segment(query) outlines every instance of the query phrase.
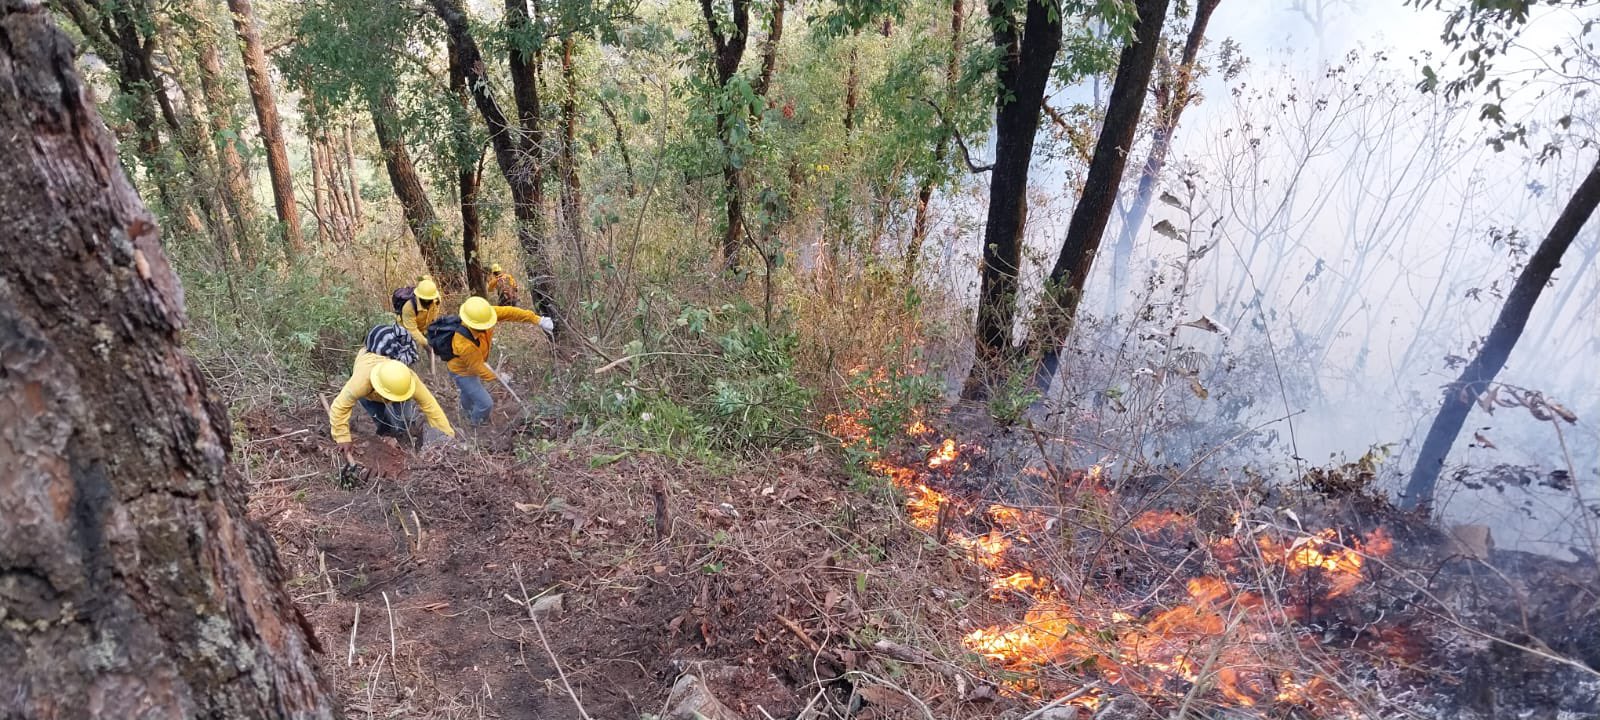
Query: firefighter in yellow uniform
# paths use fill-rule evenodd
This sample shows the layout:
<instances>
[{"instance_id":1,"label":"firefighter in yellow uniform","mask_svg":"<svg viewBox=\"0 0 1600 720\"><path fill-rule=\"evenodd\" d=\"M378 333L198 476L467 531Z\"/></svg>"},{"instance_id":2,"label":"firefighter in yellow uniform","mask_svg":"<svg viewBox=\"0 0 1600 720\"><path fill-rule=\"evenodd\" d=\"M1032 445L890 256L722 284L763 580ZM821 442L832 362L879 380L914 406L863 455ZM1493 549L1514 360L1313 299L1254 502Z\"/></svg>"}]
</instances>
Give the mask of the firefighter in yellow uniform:
<instances>
[{"instance_id":1,"label":"firefighter in yellow uniform","mask_svg":"<svg viewBox=\"0 0 1600 720\"><path fill-rule=\"evenodd\" d=\"M347 461L352 463L350 420L354 406L359 403L377 425L379 435L403 439L411 437L412 422L418 409L429 424L448 436L454 437L454 430L444 412L432 394L406 363L363 349L357 355L350 378L329 408L329 419L332 437L339 446Z\"/></svg>"},{"instance_id":2,"label":"firefighter in yellow uniform","mask_svg":"<svg viewBox=\"0 0 1600 720\"><path fill-rule=\"evenodd\" d=\"M514 306L518 303L519 288L517 282L513 276L505 272L500 264L495 263L491 265L491 275L487 283L487 292L496 294L497 302L502 306Z\"/></svg>"},{"instance_id":3,"label":"firefighter in yellow uniform","mask_svg":"<svg viewBox=\"0 0 1600 720\"><path fill-rule=\"evenodd\" d=\"M452 357L447 366L458 386L462 410L473 425L480 425L487 421L494 402L483 383L499 379L486 361L491 349L495 327L501 321L537 324L547 332L554 332L554 321L530 311L510 306L494 306L482 297L473 296L464 301L459 310L459 328L455 330L451 342ZM450 325L450 319L446 318L441 324Z\"/></svg>"},{"instance_id":4,"label":"firefighter in yellow uniform","mask_svg":"<svg viewBox=\"0 0 1600 720\"><path fill-rule=\"evenodd\" d=\"M442 307L439 290L434 280L425 275L413 288L413 297L402 304L397 312L400 325L405 328L419 345L425 347L427 343L425 335L426 329L440 314Z\"/></svg>"}]
</instances>

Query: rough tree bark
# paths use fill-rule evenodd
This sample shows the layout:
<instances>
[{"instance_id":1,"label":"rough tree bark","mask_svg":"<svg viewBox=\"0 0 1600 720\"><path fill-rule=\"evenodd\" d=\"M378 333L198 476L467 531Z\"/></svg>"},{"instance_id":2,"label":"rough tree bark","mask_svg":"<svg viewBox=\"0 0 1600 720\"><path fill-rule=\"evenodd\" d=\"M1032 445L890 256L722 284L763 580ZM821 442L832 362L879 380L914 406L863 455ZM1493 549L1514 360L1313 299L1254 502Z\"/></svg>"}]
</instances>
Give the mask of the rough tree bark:
<instances>
[{"instance_id":1,"label":"rough tree bark","mask_svg":"<svg viewBox=\"0 0 1600 720\"><path fill-rule=\"evenodd\" d=\"M1023 232L1026 220L1026 196L1030 164L1049 74L1062 41L1062 27L1057 8L1045 0L1029 0L1024 24L1021 28L1003 0L990 1L994 45L1000 55L997 73L995 160L990 174L990 191L984 236L974 364L962 390L962 398L981 401L1010 368L1015 355L1012 345Z\"/></svg>"},{"instance_id":2,"label":"rough tree bark","mask_svg":"<svg viewBox=\"0 0 1600 720\"><path fill-rule=\"evenodd\" d=\"M1548 234L1529 259L1511 290L1495 323L1474 357L1456 380L1445 388L1442 405L1425 438L1402 500L1405 509L1430 508L1438 475L1478 396L1487 390L1505 364L1522 333L1537 301L1579 231L1600 205L1600 161L1596 162L1570 199Z\"/></svg>"},{"instance_id":3,"label":"rough tree bark","mask_svg":"<svg viewBox=\"0 0 1600 720\"><path fill-rule=\"evenodd\" d=\"M1221 0L1200 0L1195 7L1191 25L1176 69L1164 58L1154 91L1156 116L1151 148L1143 166L1134 198L1124 217L1117 241L1113 247L1111 280L1108 284L1110 306L1114 311L1127 284L1134 242L1144 223L1170 149L1172 137L1184 111L1193 98L1192 85L1198 57L1209 21Z\"/></svg>"},{"instance_id":4,"label":"rough tree bark","mask_svg":"<svg viewBox=\"0 0 1600 720\"><path fill-rule=\"evenodd\" d=\"M182 290L163 253L155 225L120 168L111 142L74 69L72 47L34 0L0 0L0 135L21 141L0 143L0 244L0 452L0 604L7 616L0 626L0 716L52 718L331 718L337 715L333 696L314 659L317 640L283 588L284 574L269 535L246 515L246 493L225 465L231 439L227 413L179 345L184 320Z\"/></svg>"},{"instance_id":5,"label":"rough tree bark","mask_svg":"<svg viewBox=\"0 0 1600 720\"><path fill-rule=\"evenodd\" d=\"M287 251L293 256L298 256L305 251L285 142L281 128L268 66L255 22L252 0L227 0L240 46L245 72L265 151L277 215L283 229Z\"/></svg>"},{"instance_id":6,"label":"rough tree bark","mask_svg":"<svg viewBox=\"0 0 1600 720\"><path fill-rule=\"evenodd\" d=\"M1070 331L1089 273L1117 199L1120 184L1144 104L1159 47L1160 33L1168 7L1168 0L1139 0L1133 40L1121 53L1103 123L1080 197L1067 228L1062 247L1047 279L1029 354L1037 359L1035 386L1046 393L1057 368L1061 346Z\"/></svg>"},{"instance_id":7,"label":"rough tree bark","mask_svg":"<svg viewBox=\"0 0 1600 720\"><path fill-rule=\"evenodd\" d=\"M257 210L249 171L235 140L242 135L243 123L237 114L233 96L227 86L218 49L220 36L203 4L198 12L202 14L194 41L197 54L202 95L205 104L207 121L219 162L219 176L223 201L233 221L238 242L244 251L246 262L253 263L254 236Z\"/></svg>"},{"instance_id":8,"label":"rough tree bark","mask_svg":"<svg viewBox=\"0 0 1600 720\"><path fill-rule=\"evenodd\" d=\"M546 234L541 157L536 134L538 118L537 96L527 59L515 47L511 47L513 90L516 96L521 126L513 127L493 95L480 50L470 31L466 15L458 0L430 0L432 7L445 26L451 66L465 78L465 86L487 127L494 158L511 191L519 244L523 252L528 286L541 314L560 318L553 294L553 274L545 246ZM507 0L507 28L515 30L518 22L527 22L526 5L517 0Z\"/></svg>"},{"instance_id":9,"label":"rough tree bark","mask_svg":"<svg viewBox=\"0 0 1600 720\"><path fill-rule=\"evenodd\" d=\"M928 230L927 224L929 205L934 189L934 182L931 175L922 179L919 185L911 239L907 249L903 274L905 282L909 284L914 278ZM952 0L951 11L951 40L946 60L945 77L945 99L947 104L952 100L959 76L961 55L962 31L965 11L964 0ZM933 165L942 166L946 157L950 140L946 129L933 146Z\"/></svg>"},{"instance_id":10,"label":"rough tree bark","mask_svg":"<svg viewBox=\"0 0 1600 720\"><path fill-rule=\"evenodd\" d=\"M371 105L369 111L391 185L429 272L445 291L454 292L466 287L462 266L445 241L445 228L439 221L425 187L415 168L397 123L398 111L393 96L386 96Z\"/></svg>"}]
</instances>

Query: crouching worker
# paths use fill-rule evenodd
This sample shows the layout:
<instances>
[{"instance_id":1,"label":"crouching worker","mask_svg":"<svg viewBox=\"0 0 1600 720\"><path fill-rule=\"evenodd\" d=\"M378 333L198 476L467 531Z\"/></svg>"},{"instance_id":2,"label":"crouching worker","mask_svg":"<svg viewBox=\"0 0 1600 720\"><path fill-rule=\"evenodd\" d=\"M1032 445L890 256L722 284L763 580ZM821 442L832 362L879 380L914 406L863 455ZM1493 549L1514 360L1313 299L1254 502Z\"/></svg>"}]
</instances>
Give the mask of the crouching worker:
<instances>
[{"instance_id":1,"label":"crouching worker","mask_svg":"<svg viewBox=\"0 0 1600 720\"><path fill-rule=\"evenodd\" d=\"M491 265L491 275L487 283L487 292L496 293L498 304L502 306L514 306L518 304L519 294L519 287L514 277L505 271L498 262Z\"/></svg>"},{"instance_id":2,"label":"crouching worker","mask_svg":"<svg viewBox=\"0 0 1600 720\"><path fill-rule=\"evenodd\" d=\"M350 420L353 408L358 402L375 423L378 435L409 441L414 448L420 446L421 434L419 411L427 423L448 436L454 436L454 430L444 412L432 394L408 366L408 362L414 362L417 354L416 347L404 329L393 325L375 327L368 335L366 346L357 354L351 376L328 410L331 433L348 463L352 463Z\"/></svg>"},{"instance_id":3,"label":"crouching worker","mask_svg":"<svg viewBox=\"0 0 1600 720\"><path fill-rule=\"evenodd\" d=\"M554 322L533 312L510 306L494 306L482 297L472 296L462 303L458 315L442 317L429 326L427 333L429 346L441 360L445 360L459 390L461 408L472 425L487 423L494 401L483 383L499 380L486 361L491 349L495 326L501 321L537 324L547 332L553 332Z\"/></svg>"}]
</instances>

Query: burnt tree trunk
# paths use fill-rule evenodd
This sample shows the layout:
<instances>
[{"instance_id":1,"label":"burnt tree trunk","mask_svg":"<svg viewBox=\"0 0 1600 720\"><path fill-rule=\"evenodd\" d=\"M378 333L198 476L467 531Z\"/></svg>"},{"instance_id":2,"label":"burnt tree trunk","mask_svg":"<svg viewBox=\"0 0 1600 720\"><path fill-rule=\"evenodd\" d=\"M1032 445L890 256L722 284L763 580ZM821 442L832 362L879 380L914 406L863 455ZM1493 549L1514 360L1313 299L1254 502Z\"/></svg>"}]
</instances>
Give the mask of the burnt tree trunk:
<instances>
[{"instance_id":1,"label":"burnt tree trunk","mask_svg":"<svg viewBox=\"0 0 1600 720\"><path fill-rule=\"evenodd\" d=\"M961 394L966 399L986 399L990 389L1010 368L1015 357L1012 342L1017 300L1018 277L1026 212L1026 196L1032 152L1050 71L1063 38L1059 11L1044 0L1029 1L1024 24L1020 29L1006 2L993 0L990 5L993 27L993 43L1000 56L997 75L995 160L990 175L990 192L983 243L979 305L977 315L974 364Z\"/></svg>"},{"instance_id":2,"label":"burnt tree trunk","mask_svg":"<svg viewBox=\"0 0 1600 720\"><path fill-rule=\"evenodd\" d=\"M908 284L914 279L927 233L928 210L934 189L934 181L931 173L919 183L911 238L906 255L904 269L904 280ZM963 21L965 12L964 0L952 0L950 29L951 39L945 71L945 97L947 103L951 101L959 78ZM942 166L947 156L949 141L949 132L946 128L933 146L933 165Z\"/></svg>"},{"instance_id":3,"label":"burnt tree trunk","mask_svg":"<svg viewBox=\"0 0 1600 720\"><path fill-rule=\"evenodd\" d=\"M281 128L268 66L255 21L252 0L227 0L240 46L245 72L265 151L278 219L283 229L286 249L293 256L301 255L305 251L285 142Z\"/></svg>"},{"instance_id":4,"label":"burnt tree trunk","mask_svg":"<svg viewBox=\"0 0 1600 720\"><path fill-rule=\"evenodd\" d=\"M1155 88L1155 107L1157 114L1150 151L1142 168L1134 198L1124 217L1117 241L1113 247L1111 280L1108 284L1109 306L1114 313L1124 288L1128 285L1131 259L1135 240L1144 223L1171 146L1172 137L1185 110L1193 98L1192 87L1198 56L1209 21L1221 0L1200 0L1195 7L1192 22L1177 67L1164 60Z\"/></svg>"},{"instance_id":5,"label":"burnt tree trunk","mask_svg":"<svg viewBox=\"0 0 1600 720\"><path fill-rule=\"evenodd\" d=\"M225 465L231 436L226 410L208 390L198 366L180 351L183 293L163 253L155 225L128 181L74 67L72 48L42 5L26 0L2 0L0 24L0 134L20 141L0 143L0 241L6 248L0 267L0 472L0 591L7 617L0 625L0 717L120 718L130 717L335 718L331 689L316 667L316 638L283 589L284 573L269 535L246 515L246 493Z\"/></svg>"},{"instance_id":6,"label":"burnt tree trunk","mask_svg":"<svg viewBox=\"0 0 1600 720\"><path fill-rule=\"evenodd\" d=\"M445 240L445 229L438 219L426 189L414 166L397 123L398 112L393 97L385 96L371 106L369 110L392 188L401 206L407 226L411 231L429 271L442 288L450 293L466 287L461 265Z\"/></svg>"},{"instance_id":7,"label":"burnt tree trunk","mask_svg":"<svg viewBox=\"0 0 1600 720\"><path fill-rule=\"evenodd\" d=\"M749 33L749 0L730 0L729 18L726 25L729 32L724 32L724 23L713 6L713 0L701 0L700 5L712 46L712 74L717 90L725 92L742 59ZM726 270L737 270L743 218L741 178L737 164L733 161L730 131L733 120L722 102L714 102L716 139L723 145L722 171L725 208L725 225L720 244L723 265Z\"/></svg>"},{"instance_id":8,"label":"burnt tree trunk","mask_svg":"<svg viewBox=\"0 0 1600 720\"><path fill-rule=\"evenodd\" d=\"M1600 204L1600 161L1597 162L1570 199L1548 234L1529 259L1511 290L1494 325L1475 356L1456 380L1444 389L1442 405L1425 438L1402 500L1402 507L1410 509L1431 507L1438 475L1478 396L1487 390L1505 364L1522 333L1537 301L1579 231Z\"/></svg>"},{"instance_id":9,"label":"burnt tree trunk","mask_svg":"<svg viewBox=\"0 0 1600 720\"><path fill-rule=\"evenodd\" d=\"M1120 184L1148 90L1160 42L1160 35L1169 0L1139 0L1133 40L1121 53L1103 124L1088 170L1083 189L1068 226L1062 247L1047 279L1038 312L1031 355L1038 358L1034 385L1046 393L1058 365L1061 346L1070 331L1092 265L1117 200Z\"/></svg>"}]
</instances>

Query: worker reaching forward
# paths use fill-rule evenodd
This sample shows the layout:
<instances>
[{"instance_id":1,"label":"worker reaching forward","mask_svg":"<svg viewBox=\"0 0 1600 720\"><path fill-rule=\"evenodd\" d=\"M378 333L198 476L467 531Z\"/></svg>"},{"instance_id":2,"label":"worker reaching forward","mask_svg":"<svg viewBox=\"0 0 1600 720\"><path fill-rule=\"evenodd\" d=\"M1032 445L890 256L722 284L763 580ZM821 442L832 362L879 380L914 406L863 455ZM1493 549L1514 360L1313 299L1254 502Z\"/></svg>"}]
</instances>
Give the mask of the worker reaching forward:
<instances>
[{"instance_id":1,"label":"worker reaching forward","mask_svg":"<svg viewBox=\"0 0 1600 720\"><path fill-rule=\"evenodd\" d=\"M493 400L483 383L499 379L486 361L491 349L495 326L501 321L537 324L547 332L553 332L554 322L533 312L510 306L494 306L482 297L472 296L462 303L458 316L446 316L434 322L428 332L429 346L439 358L445 360L458 388L462 410L473 425L481 425L487 421L493 406Z\"/></svg>"},{"instance_id":2,"label":"worker reaching forward","mask_svg":"<svg viewBox=\"0 0 1600 720\"><path fill-rule=\"evenodd\" d=\"M505 272L500 264L494 263L491 267L491 275L487 283L487 292L496 293L497 302L502 306L514 306L518 304L519 288L517 282L513 276Z\"/></svg>"},{"instance_id":3,"label":"worker reaching forward","mask_svg":"<svg viewBox=\"0 0 1600 720\"><path fill-rule=\"evenodd\" d=\"M426 328L439 316L441 308L440 293L436 284L429 276L423 276L413 288L401 288L395 291L392 298L392 304L400 325L406 329L418 345L426 345Z\"/></svg>"},{"instance_id":4,"label":"worker reaching forward","mask_svg":"<svg viewBox=\"0 0 1600 720\"><path fill-rule=\"evenodd\" d=\"M350 421L353 408L358 402L376 424L378 435L420 441L420 434L413 435L412 422L418 409L428 423L448 436L454 436L454 429L433 395L408 366L404 353L394 351L408 345L410 359L415 360L415 347L400 329L391 325L375 328L368 334L367 345L356 356L351 376L328 409L332 437L340 447L347 461L352 463Z\"/></svg>"}]
</instances>

